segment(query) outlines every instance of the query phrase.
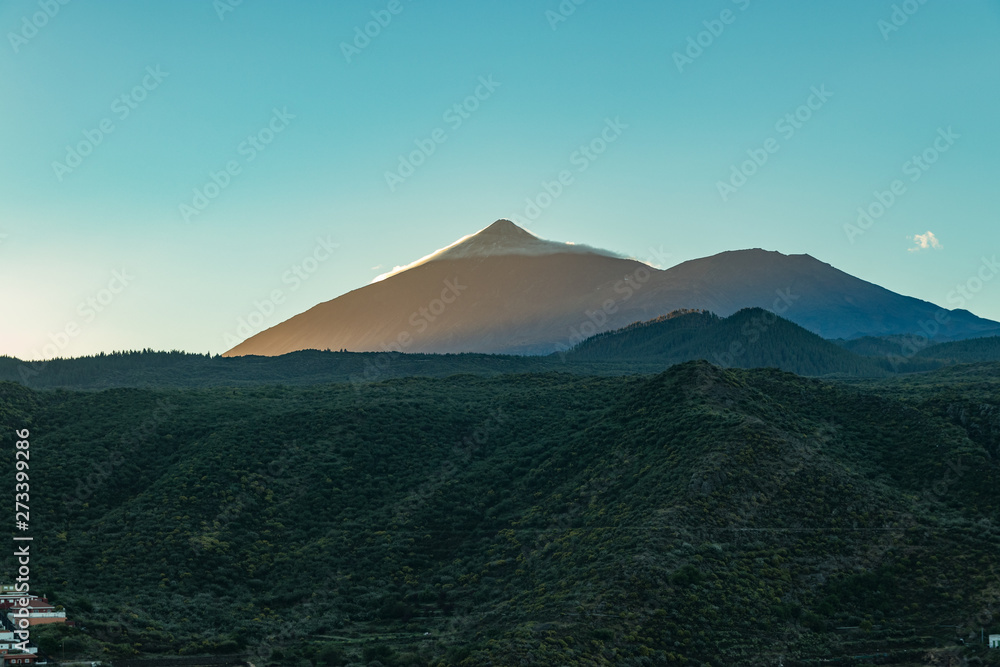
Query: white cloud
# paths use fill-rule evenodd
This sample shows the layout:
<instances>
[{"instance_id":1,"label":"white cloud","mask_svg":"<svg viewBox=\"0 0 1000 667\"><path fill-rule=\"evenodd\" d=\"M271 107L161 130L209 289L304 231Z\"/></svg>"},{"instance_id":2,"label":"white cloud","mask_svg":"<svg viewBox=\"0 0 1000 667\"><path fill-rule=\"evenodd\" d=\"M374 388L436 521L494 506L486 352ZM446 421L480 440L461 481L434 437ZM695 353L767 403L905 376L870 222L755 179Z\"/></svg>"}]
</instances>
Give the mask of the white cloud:
<instances>
[{"instance_id":1,"label":"white cloud","mask_svg":"<svg viewBox=\"0 0 1000 667\"><path fill-rule=\"evenodd\" d=\"M943 249L942 245L932 231L927 231L926 233L913 236L908 238L914 241L915 246L908 249L911 252L916 252L927 249Z\"/></svg>"}]
</instances>

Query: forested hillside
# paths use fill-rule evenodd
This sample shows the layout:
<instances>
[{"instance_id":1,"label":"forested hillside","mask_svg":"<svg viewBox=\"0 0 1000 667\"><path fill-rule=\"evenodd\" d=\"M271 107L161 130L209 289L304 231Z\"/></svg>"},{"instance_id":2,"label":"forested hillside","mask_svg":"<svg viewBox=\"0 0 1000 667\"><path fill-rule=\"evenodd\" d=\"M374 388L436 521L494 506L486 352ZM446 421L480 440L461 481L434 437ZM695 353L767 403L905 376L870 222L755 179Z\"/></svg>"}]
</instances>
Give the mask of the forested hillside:
<instances>
[{"instance_id":1,"label":"forested hillside","mask_svg":"<svg viewBox=\"0 0 1000 667\"><path fill-rule=\"evenodd\" d=\"M932 370L951 364L1000 360L1000 337L936 344L912 337L863 338L852 341L828 341L764 309L743 309L725 319L703 311L677 311L664 316L591 337L566 350L546 356L467 354L417 354L307 350L274 357L225 357L177 352L135 351L35 362L0 356L0 381L16 382L35 389L103 389L119 387L245 387L280 384L302 386L333 382L349 383L354 387L401 377L443 377L466 373L490 378L511 373L560 372L600 376L657 373L674 364L701 359L726 367L745 368L772 367L807 376L876 377Z\"/></svg>"},{"instance_id":2,"label":"forested hillside","mask_svg":"<svg viewBox=\"0 0 1000 667\"><path fill-rule=\"evenodd\" d=\"M816 376L835 374L881 376L890 373L890 365L884 360L862 357L844 349L771 312L758 308L747 308L723 319L709 312L678 312L646 322L639 322L623 329L596 335L577 345L567 356L572 361L598 361L659 360L668 365L696 359L704 359L718 365L744 368L773 367L803 375Z\"/></svg>"},{"instance_id":3,"label":"forested hillside","mask_svg":"<svg viewBox=\"0 0 1000 667\"><path fill-rule=\"evenodd\" d=\"M800 664L831 657L883 653L916 665L937 648L990 626L1000 598L1000 499L993 413L961 410L997 404L997 365L958 367L914 381L860 381L852 386L811 380L775 370L726 370L692 361L651 376L592 377L560 373L398 379L366 385L360 393L348 384L169 390L117 389L93 392L43 392L0 383L0 422L8 488L13 488L13 429L31 429L32 581L86 628L37 631L45 649L66 640L75 655L251 653L255 664L511 665Z\"/></svg>"},{"instance_id":4,"label":"forested hillside","mask_svg":"<svg viewBox=\"0 0 1000 667\"><path fill-rule=\"evenodd\" d=\"M355 385L401 377L445 377L458 373L472 373L487 376L509 373L565 369L567 364L535 357L471 354L407 354L392 352L375 352L359 353L311 350L296 352L277 357L226 357L186 353L143 350L35 362L0 356L0 381L12 381L34 388L102 389L120 387L145 387L154 388L187 387L249 386L283 384L303 386L329 382L347 382ZM599 365L590 364L579 368L582 373L601 373ZM650 371L658 369L648 365L642 370Z\"/></svg>"},{"instance_id":5,"label":"forested hillside","mask_svg":"<svg viewBox=\"0 0 1000 667\"><path fill-rule=\"evenodd\" d=\"M832 342L845 349L859 355L879 358L888 362L893 371L906 372L917 372L935 369L945 365L982 362L1000 361L1000 337L996 336L946 342L935 342L924 336L908 335L910 336L868 337L851 340L837 340Z\"/></svg>"},{"instance_id":6,"label":"forested hillside","mask_svg":"<svg viewBox=\"0 0 1000 667\"><path fill-rule=\"evenodd\" d=\"M680 311L649 322L636 323L624 329L596 335L567 350L547 356L526 356L471 354L414 354L307 350L276 357L227 357L147 350L35 362L0 356L0 379L39 389L79 389L250 386L281 384L305 386L328 382L346 382L356 386L402 377L443 377L465 373L488 377L523 372L566 372L584 375L616 375L659 372L676 363L704 359L719 365L743 368L774 367L809 376L840 375L879 377L894 372L935 368L944 363L936 360L891 365L887 358L869 358L846 350L762 309L745 309L725 319L700 311ZM962 360L967 361L976 354L973 348Z\"/></svg>"}]
</instances>

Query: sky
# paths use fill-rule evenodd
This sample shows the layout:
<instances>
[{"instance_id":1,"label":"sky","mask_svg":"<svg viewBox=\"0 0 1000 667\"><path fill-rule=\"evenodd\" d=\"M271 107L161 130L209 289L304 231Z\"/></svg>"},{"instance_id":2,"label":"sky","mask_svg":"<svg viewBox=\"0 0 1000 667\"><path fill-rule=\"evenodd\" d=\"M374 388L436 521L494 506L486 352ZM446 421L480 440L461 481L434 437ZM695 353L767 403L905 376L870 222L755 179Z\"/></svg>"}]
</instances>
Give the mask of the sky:
<instances>
[{"instance_id":1,"label":"sky","mask_svg":"<svg viewBox=\"0 0 1000 667\"><path fill-rule=\"evenodd\" d=\"M5 0L0 9L0 353L28 360L144 348L221 353L245 338L505 217L543 238L593 245L665 267L728 250L758 247L790 254L805 253L894 291L953 308L956 286L966 286L965 309L1000 321L1000 280L997 274L1000 134L1000 1L848 0L840 2L529 0L440 1L102 0Z\"/></svg>"}]
</instances>

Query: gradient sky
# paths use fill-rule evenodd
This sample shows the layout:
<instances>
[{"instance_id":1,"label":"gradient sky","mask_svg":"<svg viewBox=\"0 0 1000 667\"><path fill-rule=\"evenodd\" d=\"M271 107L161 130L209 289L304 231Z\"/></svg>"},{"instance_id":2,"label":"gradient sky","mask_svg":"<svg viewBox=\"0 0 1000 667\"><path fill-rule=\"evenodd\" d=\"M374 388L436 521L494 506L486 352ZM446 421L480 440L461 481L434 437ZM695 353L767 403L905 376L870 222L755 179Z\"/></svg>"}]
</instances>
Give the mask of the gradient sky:
<instances>
[{"instance_id":1,"label":"gradient sky","mask_svg":"<svg viewBox=\"0 0 1000 667\"><path fill-rule=\"evenodd\" d=\"M754 247L810 255L889 289L951 307L946 296L999 250L1000 2L850 0L834 3L766 3L759 0L688 2L587 0L563 17L558 0L456 2L411 0L363 2L224 0L70 2L7 0L0 9L0 353L27 358L85 355L101 351L150 348L219 353L229 348L238 325L277 289L284 301L261 317L264 329L506 216L544 238L591 244L666 266L727 250ZM851 243L844 229L898 178L906 189L875 223ZM771 138L779 148L724 202L717 184ZM391 190L384 175L439 129L444 140L408 178ZM232 161L239 170L201 213L186 220L179 209ZM949 130L957 136L914 183L904 165ZM984 283L965 308L1000 321L1000 279ZM564 169L574 178L538 217L525 208ZM609 118L628 126L591 162L575 151L599 137ZM830 91L792 135L775 123L808 102L813 88ZM392 19L348 59L342 49L374 16ZM101 139L71 172L56 167L88 134ZM273 124L281 130L255 156L246 139ZM459 126L448 110L478 91L481 97ZM679 69L676 59L699 35L704 47ZM480 78L500 84L488 92Z\"/></svg>"}]
</instances>

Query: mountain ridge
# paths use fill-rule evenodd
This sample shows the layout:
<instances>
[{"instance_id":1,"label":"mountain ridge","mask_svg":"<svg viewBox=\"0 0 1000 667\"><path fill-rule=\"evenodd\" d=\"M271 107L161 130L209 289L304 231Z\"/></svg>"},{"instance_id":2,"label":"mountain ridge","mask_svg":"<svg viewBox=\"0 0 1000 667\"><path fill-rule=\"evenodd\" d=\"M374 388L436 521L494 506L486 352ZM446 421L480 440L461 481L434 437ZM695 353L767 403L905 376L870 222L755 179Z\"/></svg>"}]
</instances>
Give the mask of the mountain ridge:
<instances>
[{"instance_id":1,"label":"mountain ridge","mask_svg":"<svg viewBox=\"0 0 1000 667\"><path fill-rule=\"evenodd\" d=\"M508 220L501 220L405 267L394 269L371 284L319 304L232 347L224 356L277 355L303 349L388 350L431 353L475 352L513 354L545 354L566 349L582 338L681 309L711 310L724 318L746 307L766 308L827 339L915 333L932 327L939 340L958 340L1000 329L1000 324L962 311L951 311L922 300L898 294L849 274L807 254L790 255L762 249L726 251L659 270L640 261L584 246L542 240Z\"/></svg>"}]
</instances>

